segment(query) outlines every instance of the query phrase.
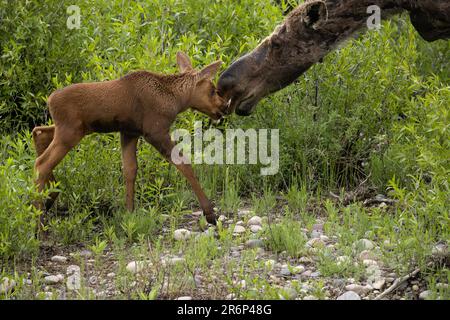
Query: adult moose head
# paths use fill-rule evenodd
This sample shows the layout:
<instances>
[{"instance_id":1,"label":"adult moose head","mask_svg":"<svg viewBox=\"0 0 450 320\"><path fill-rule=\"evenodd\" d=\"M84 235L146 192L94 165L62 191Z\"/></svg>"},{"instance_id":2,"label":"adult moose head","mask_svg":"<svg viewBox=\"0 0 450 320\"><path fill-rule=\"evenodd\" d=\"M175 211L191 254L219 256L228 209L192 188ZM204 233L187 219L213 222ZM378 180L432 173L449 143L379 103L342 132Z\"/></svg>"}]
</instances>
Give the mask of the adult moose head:
<instances>
[{"instance_id":1,"label":"adult moose head","mask_svg":"<svg viewBox=\"0 0 450 320\"><path fill-rule=\"evenodd\" d=\"M239 115L246 116L251 114L259 101L266 96L283 88L290 84L313 65L319 61L339 44L367 25L368 18L372 15L368 11L369 6L376 5L381 9L381 17L386 18L406 10L410 13L411 21L415 28L425 40L432 41L450 37L450 0L445 0L309 0L292 11L281 25L255 49L232 64L220 77L218 87L222 96L231 100L230 110L234 110Z\"/></svg>"}]
</instances>

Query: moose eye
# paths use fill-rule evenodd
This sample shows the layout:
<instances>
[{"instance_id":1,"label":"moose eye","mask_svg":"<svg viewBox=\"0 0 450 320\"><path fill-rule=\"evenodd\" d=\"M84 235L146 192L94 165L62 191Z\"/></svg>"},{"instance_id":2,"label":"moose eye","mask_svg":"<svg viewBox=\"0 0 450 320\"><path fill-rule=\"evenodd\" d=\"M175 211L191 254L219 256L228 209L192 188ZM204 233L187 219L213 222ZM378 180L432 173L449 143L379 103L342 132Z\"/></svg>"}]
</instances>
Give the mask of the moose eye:
<instances>
[{"instance_id":1,"label":"moose eye","mask_svg":"<svg viewBox=\"0 0 450 320\"><path fill-rule=\"evenodd\" d=\"M281 44L282 45L280 40L278 36L273 36L270 41L271 46L273 49L277 49L281 48Z\"/></svg>"}]
</instances>

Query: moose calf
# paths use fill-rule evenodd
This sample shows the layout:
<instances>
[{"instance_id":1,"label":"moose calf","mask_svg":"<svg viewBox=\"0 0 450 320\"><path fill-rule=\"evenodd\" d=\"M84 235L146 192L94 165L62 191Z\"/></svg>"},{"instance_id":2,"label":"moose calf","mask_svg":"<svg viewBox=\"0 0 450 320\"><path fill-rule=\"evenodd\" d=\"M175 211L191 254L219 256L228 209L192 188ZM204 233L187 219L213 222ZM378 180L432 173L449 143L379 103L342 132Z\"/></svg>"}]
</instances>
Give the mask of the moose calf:
<instances>
[{"instance_id":1,"label":"moose calf","mask_svg":"<svg viewBox=\"0 0 450 320\"><path fill-rule=\"evenodd\" d=\"M224 99L219 96L212 80L220 67L220 60L199 71L194 70L188 56L180 52L177 55L177 62L181 73L173 75L162 75L144 71L135 72L116 80L103 82L74 84L52 93L48 100L49 111L54 122L53 126L36 127L33 131L33 137L38 157L35 164L37 175L37 184L40 192L51 181L55 180L52 171L68 152L78 144L84 136L95 132L99 133L120 132L121 136L123 171L126 184L126 206L129 211L134 210L134 187L137 170L136 150L139 137L143 136L145 140L151 144L187 178L197 197L208 222L214 224L216 220L212 204L206 196L194 174L192 167L180 157L174 161L171 156L174 144L171 140L169 130L177 115L190 107L207 115L217 121L227 113L228 105ZM49 209L57 197L53 194L45 206ZM38 203L39 208L43 208L43 203Z\"/></svg>"}]
</instances>

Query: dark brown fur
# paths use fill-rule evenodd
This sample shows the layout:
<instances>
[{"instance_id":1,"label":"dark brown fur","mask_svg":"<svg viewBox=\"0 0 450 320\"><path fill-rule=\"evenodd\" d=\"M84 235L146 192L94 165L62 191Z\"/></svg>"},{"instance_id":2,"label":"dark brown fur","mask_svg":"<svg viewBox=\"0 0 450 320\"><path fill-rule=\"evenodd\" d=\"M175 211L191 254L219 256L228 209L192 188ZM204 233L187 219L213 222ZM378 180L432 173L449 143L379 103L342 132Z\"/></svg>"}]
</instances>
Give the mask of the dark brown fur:
<instances>
[{"instance_id":1,"label":"dark brown fur","mask_svg":"<svg viewBox=\"0 0 450 320\"><path fill-rule=\"evenodd\" d=\"M93 133L120 132L124 174L126 185L126 205L129 210L134 210L134 187L137 170L136 149L138 140L141 135L158 150L168 161L172 162L171 155L174 144L171 140L169 130L177 115L190 107L208 115L214 119L219 119L227 112L227 104L218 94L211 80L221 66L219 61L198 72L193 69L189 59L185 54L179 53L176 58L182 73L174 75L162 75L144 71L135 72L117 80L95 83L86 83L74 84L51 94L48 100L48 105L54 126L38 127L33 130L33 136L38 157L34 168L38 175L37 182L40 192L54 177L52 171L68 152L79 143L84 136ZM215 223L213 207L200 186L189 164L175 164L181 173L187 178L199 200L208 222ZM49 208L57 197L54 193L45 206ZM40 208L43 204L37 204Z\"/></svg>"},{"instance_id":2,"label":"dark brown fur","mask_svg":"<svg viewBox=\"0 0 450 320\"><path fill-rule=\"evenodd\" d=\"M367 8L372 5L378 5L381 9L382 18L387 18L397 13L407 10L411 15L411 20L413 24L425 40L431 41L450 37L450 0L310 0L293 10L279 27L254 50L232 64L220 77L218 86L220 94L227 98L232 98L231 108L239 115L249 115L260 100L264 97L283 88L292 82L340 44L358 31L365 28L368 17Z\"/></svg>"}]
</instances>

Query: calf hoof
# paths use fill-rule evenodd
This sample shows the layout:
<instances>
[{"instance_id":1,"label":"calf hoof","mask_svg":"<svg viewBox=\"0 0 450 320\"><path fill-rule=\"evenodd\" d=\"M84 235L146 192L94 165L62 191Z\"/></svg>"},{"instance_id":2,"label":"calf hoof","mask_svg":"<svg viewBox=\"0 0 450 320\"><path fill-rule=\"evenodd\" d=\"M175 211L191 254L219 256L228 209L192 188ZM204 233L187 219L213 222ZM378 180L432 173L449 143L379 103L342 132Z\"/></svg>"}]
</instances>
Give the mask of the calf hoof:
<instances>
[{"instance_id":1,"label":"calf hoof","mask_svg":"<svg viewBox=\"0 0 450 320\"><path fill-rule=\"evenodd\" d=\"M213 225L216 225L217 223L217 219L215 214L213 213L211 214L207 214L205 215L207 222Z\"/></svg>"}]
</instances>

